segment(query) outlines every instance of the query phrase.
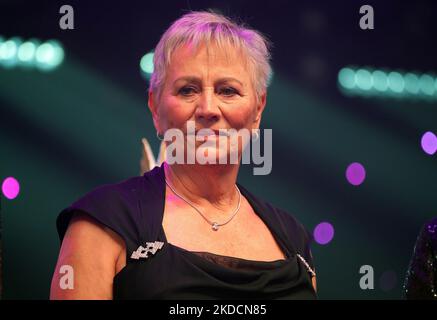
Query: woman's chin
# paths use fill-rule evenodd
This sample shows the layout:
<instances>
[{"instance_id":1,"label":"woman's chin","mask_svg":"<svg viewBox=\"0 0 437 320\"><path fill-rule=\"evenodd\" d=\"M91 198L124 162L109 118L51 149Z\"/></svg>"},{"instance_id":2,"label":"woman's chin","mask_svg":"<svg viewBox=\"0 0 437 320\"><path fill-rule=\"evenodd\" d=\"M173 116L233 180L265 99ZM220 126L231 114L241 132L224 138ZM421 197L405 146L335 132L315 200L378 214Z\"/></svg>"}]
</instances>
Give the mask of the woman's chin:
<instances>
[{"instance_id":1,"label":"woman's chin","mask_svg":"<svg viewBox=\"0 0 437 320\"><path fill-rule=\"evenodd\" d=\"M204 147L206 146L198 146L196 149L196 163L203 164L220 164L224 165L229 164L238 164L238 150L236 149L210 147L210 146Z\"/></svg>"}]
</instances>

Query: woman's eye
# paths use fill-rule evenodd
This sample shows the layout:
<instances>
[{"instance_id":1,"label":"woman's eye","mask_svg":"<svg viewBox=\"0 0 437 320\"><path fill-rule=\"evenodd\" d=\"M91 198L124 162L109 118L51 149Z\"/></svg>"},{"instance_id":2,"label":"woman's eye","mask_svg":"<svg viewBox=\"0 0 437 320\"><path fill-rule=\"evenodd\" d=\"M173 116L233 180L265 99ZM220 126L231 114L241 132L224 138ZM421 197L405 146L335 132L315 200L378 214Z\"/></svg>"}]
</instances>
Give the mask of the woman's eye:
<instances>
[{"instance_id":1,"label":"woman's eye","mask_svg":"<svg viewBox=\"0 0 437 320\"><path fill-rule=\"evenodd\" d=\"M184 96L191 96L197 92L196 89L197 88L191 87L185 87L181 88L178 92L178 94L180 94Z\"/></svg>"},{"instance_id":2,"label":"woman's eye","mask_svg":"<svg viewBox=\"0 0 437 320\"><path fill-rule=\"evenodd\" d=\"M231 97L239 93L238 92L236 89L235 89L231 87L224 87L219 90L219 93L226 97Z\"/></svg>"}]
</instances>

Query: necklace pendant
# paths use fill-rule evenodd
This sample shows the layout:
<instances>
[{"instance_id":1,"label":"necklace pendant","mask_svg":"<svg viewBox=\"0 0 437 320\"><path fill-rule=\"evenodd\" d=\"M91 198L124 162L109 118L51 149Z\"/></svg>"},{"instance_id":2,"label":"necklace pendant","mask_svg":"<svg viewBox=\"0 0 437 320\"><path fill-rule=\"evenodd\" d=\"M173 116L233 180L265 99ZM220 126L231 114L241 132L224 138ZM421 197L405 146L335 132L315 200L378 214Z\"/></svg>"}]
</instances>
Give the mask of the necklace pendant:
<instances>
[{"instance_id":1,"label":"necklace pendant","mask_svg":"<svg viewBox=\"0 0 437 320\"><path fill-rule=\"evenodd\" d=\"M212 225L212 228L214 231L218 231L219 227L218 223L216 222L215 221Z\"/></svg>"}]
</instances>

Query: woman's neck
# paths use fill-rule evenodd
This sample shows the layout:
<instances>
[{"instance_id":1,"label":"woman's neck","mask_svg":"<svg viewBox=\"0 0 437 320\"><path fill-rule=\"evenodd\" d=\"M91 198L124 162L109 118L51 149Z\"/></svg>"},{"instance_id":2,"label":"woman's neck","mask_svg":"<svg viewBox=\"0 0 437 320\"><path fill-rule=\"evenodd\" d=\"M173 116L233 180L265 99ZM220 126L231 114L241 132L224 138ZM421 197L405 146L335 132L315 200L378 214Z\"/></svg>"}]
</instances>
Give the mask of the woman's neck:
<instances>
[{"instance_id":1,"label":"woman's neck","mask_svg":"<svg viewBox=\"0 0 437 320\"><path fill-rule=\"evenodd\" d=\"M169 165L166 161L164 164L165 177L169 184L174 188L177 193L194 204L204 208L213 207L224 213L229 213L230 207L234 207L238 199L238 193L235 187L238 173L239 165L201 165L175 164Z\"/></svg>"}]
</instances>

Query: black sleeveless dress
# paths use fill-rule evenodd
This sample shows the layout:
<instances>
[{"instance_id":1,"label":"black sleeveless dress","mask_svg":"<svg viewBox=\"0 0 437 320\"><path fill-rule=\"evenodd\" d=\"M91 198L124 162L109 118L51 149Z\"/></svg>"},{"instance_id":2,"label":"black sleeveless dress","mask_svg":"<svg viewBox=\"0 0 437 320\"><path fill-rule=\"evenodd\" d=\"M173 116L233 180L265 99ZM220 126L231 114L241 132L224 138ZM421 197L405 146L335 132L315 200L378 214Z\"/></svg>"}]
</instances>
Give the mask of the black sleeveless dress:
<instances>
[{"instance_id":1,"label":"black sleeveless dress","mask_svg":"<svg viewBox=\"0 0 437 320\"><path fill-rule=\"evenodd\" d=\"M142 176L130 178L114 184L103 185L91 191L60 213L56 223L61 243L71 218L75 212L86 213L121 236L125 240L126 250L126 266L113 278L113 299L315 299L316 294L312 286L313 264L310 248L311 236L301 224L288 213L256 197L238 183L240 191L269 229L286 256L285 260L267 261L255 261L204 252L189 251L167 242L162 223L166 189L164 168L161 164ZM131 255L141 246L146 247L147 242L151 243L162 242L162 247L153 254L149 253L147 258L136 258Z\"/></svg>"}]
</instances>

